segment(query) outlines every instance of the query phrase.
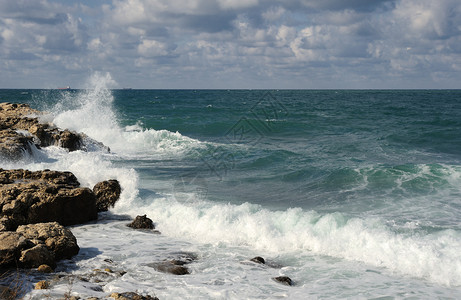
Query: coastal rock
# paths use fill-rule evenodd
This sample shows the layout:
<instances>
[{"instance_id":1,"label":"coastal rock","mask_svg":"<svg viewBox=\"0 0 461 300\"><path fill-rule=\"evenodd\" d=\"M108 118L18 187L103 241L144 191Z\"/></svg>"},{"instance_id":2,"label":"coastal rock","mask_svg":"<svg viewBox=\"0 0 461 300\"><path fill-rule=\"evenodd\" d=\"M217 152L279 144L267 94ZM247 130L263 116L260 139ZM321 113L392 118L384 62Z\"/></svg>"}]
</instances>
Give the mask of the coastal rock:
<instances>
[{"instance_id":1,"label":"coastal rock","mask_svg":"<svg viewBox=\"0 0 461 300\"><path fill-rule=\"evenodd\" d=\"M188 268L184 266L191 263L197 259L197 257L195 254L187 252L180 252L175 255L176 257L172 259L160 262L148 264L148 266L152 267L160 272L173 274L174 275L185 275L190 274Z\"/></svg>"},{"instance_id":2,"label":"coastal rock","mask_svg":"<svg viewBox=\"0 0 461 300\"><path fill-rule=\"evenodd\" d=\"M45 264L53 268L56 266L56 261L65 258L70 258L79 252L79 248L75 236L67 229L55 222L43 223L20 226L15 232L11 231L0 232L0 268L4 267L15 266L30 268L38 267Z\"/></svg>"},{"instance_id":3,"label":"coastal rock","mask_svg":"<svg viewBox=\"0 0 461 300\"><path fill-rule=\"evenodd\" d=\"M185 275L190 274L189 270L185 267L181 265L177 265L170 261L165 261L167 262L161 262L148 265L152 267L156 270L163 273L169 273L175 275Z\"/></svg>"},{"instance_id":4,"label":"coastal rock","mask_svg":"<svg viewBox=\"0 0 461 300\"><path fill-rule=\"evenodd\" d=\"M21 235L15 232L6 231L8 232L0 232L0 267L11 266L15 264L17 259L20 255L22 250L30 247L29 242Z\"/></svg>"},{"instance_id":5,"label":"coastal rock","mask_svg":"<svg viewBox=\"0 0 461 300\"><path fill-rule=\"evenodd\" d=\"M44 113L33 109L29 105L24 104L0 103L0 155L4 158L15 160L22 158L25 153L32 153L34 147L60 146L70 151L81 150L86 150L85 141L101 149L106 149L109 153L110 149L101 143L93 140L84 134L71 131L67 129L63 130L56 127L52 124L41 122L38 117Z\"/></svg>"},{"instance_id":6,"label":"coastal rock","mask_svg":"<svg viewBox=\"0 0 461 300\"><path fill-rule=\"evenodd\" d=\"M71 258L79 252L79 247L77 244L77 240L70 230L55 222L50 222L48 223L32 224L19 226L16 232L29 239L42 243L53 253L56 260Z\"/></svg>"},{"instance_id":7,"label":"coastal rock","mask_svg":"<svg viewBox=\"0 0 461 300\"><path fill-rule=\"evenodd\" d=\"M116 300L158 300L158 298L147 295L147 296L140 295L136 293L132 292L125 292L123 293L112 293L110 296L110 297L115 299Z\"/></svg>"},{"instance_id":8,"label":"coastal rock","mask_svg":"<svg viewBox=\"0 0 461 300\"><path fill-rule=\"evenodd\" d=\"M145 215L142 216L137 216L133 222L127 226L135 229L155 229L154 222Z\"/></svg>"},{"instance_id":9,"label":"coastal rock","mask_svg":"<svg viewBox=\"0 0 461 300\"><path fill-rule=\"evenodd\" d=\"M57 221L64 226L84 223L93 220L97 219L96 198L93 192L87 188L80 188L76 178L71 172L61 172L46 170L33 172L21 169L15 170L6 170L0 169L0 213L0 229L7 230L15 230L17 226L25 224Z\"/></svg>"},{"instance_id":10,"label":"coastal rock","mask_svg":"<svg viewBox=\"0 0 461 300\"><path fill-rule=\"evenodd\" d=\"M49 281L43 280L38 282L35 285L35 289L37 290L44 289L48 289L50 285Z\"/></svg>"},{"instance_id":11,"label":"coastal rock","mask_svg":"<svg viewBox=\"0 0 461 300\"><path fill-rule=\"evenodd\" d=\"M56 265L53 254L50 252L46 246L42 244L39 244L31 248L23 251L22 250L21 256L19 259L21 266L28 268L35 268L41 265L45 264L50 266L55 269Z\"/></svg>"},{"instance_id":12,"label":"coastal rock","mask_svg":"<svg viewBox=\"0 0 461 300\"><path fill-rule=\"evenodd\" d=\"M294 284L290 277L286 276L279 276L274 278L273 279L273 280L282 284L289 286L293 286Z\"/></svg>"},{"instance_id":13,"label":"coastal rock","mask_svg":"<svg viewBox=\"0 0 461 300\"><path fill-rule=\"evenodd\" d=\"M264 258L263 258L259 256L252 258L250 261L260 264L265 264L265 262Z\"/></svg>"},{"instance_id":14,"label":"coastal rock","mask_svg":"<svg viewBox=\"0 0 461 300\"><path fill-rule=\"evenodd\" d=\"M101 182L97 183L93 188L93 192L96 197L96 204L98 212L107 211L112 207L113 207L118 200L120 196L121 192L121 186L117 180L108 180Z\"/></svg>"}]
</instances>

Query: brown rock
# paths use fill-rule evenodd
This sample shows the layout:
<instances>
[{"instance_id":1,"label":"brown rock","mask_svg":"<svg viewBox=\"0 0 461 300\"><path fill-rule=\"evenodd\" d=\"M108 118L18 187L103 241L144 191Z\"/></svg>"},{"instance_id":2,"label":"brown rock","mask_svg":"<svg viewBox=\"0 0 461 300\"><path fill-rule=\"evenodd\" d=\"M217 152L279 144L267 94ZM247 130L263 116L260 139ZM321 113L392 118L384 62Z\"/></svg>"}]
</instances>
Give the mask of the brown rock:
<instances>
[{"instance_id":1,"label":"brown rock","mask_svg":"<svg viewBox=\"0 0 461 300\"><path fill-rule=\"evenodd\" d=\"M79 253L79 248L75 237L70 230L55 222L48 223L44 223L24 225L18 227L17 232L28 239L37 239L42 242L47 248L47 249L53 253L56 260L70 258Z\"/></svg>"},{"instance_id":2,"label":"brown rock","mask_svg":"<svg viewBox=\"0 0 461 300\"><path fill-rule=\"evenodd\" d=\"M19 169L15 170L6 170L0 169L0 187L0 229L7 230L15 230L18 225L33 223L56 221L63 225L71 225L84 223L93 220L97 219L96 200L94 193L89 188L79 188L79 183L73 174L69 172L60 172L47 170L31 172L31 171Z\"/></svg>"},{"instance_id":3,"label":"brown rock","mask_svg":"<svg viewBox=\"0 0 461 300\"><path fill-rule=\"evenodd\" d=\"M127 226L135 229L155 229L155 227L152 220L146 217L148 216L144 215L142 216L137 216L133 222Z\"/></svg>"},{"instance_id":4,"label":"brown rock","mask_svg":"<svg viewBox=\"0 0 461 300\"><path fill-rule=\"evenodd\" d=\"M120 196L121 192L121 186L117 180L109 180L107 181L99 182L93 187L93 191L96 197L96 205L99 212L109 210L109 208L113 207L118 200Z\"/></svg>"},{"instance_id":5,"label":"brown rock","mask_svg":"<svg viewBox=\"0 0 461 300\"><path fill-rule=\"evenodd\" d=\"M17 262L17 258L20 256L21 250L25 249L29 247L28 242L23 236L15 232L7 231L5 232L0 232L0 267L14 266Z\"/></svg>"},{"instance_id":6,"label":"brown rock","mask_svg":"<svg viewBox=\"0 0 461 300\"><path fill-rule=\"evenodd\" d=\"M44 273L52 273L53 271L53 267L52 269L49 265L43 264L41 265L37 268L38 273L39 272Z\"/></svg>"},{"instance_id":7,"label":"brown rock","mask_svg":"<svg viewBox=\"0 0 461 300\"><path fill-rule=\"evenodd\" d=\"M42 281L37 282L35 286L36 291L37 290L42 289L48 289L50 285L46 280L42 280Z\"/></svg>"},{"instance_id":8,"label":"brown rock","mask_svg":"<svg viewBox=\"0 0 461 300\"><path fill-rule=\"evenodd\" d=\"M56 266L53 253L43 244L39 244L31 248L23 251L22 250L21 256L19 260L23 267L31 268L35 268L39 266L44 264L49 265L55 268Z\"/></svg>"},{"instance_id":9,"label":"brown rock","mask_svg":"<svg viewBox=\"0 0 461 300\"><path fill-rule=\"evenodd\" d=\"M156 297L148 296L150 295L144 296L140 295L133 292L127 292L123 293L112 293L110 296L110 297L115 299L116 300L158 300L158 298Z\"/></svg>"}]
</instances>

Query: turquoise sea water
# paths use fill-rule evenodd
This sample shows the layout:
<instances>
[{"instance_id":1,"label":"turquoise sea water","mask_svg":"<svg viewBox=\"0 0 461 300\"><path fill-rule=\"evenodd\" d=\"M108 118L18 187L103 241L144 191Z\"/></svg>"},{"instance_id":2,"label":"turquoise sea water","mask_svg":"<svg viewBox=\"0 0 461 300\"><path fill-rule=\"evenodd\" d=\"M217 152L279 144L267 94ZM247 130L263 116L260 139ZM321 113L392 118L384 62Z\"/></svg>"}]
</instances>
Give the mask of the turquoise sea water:
<instances>
[{"instance_id":1,"label":"turquoise sea water","mask_svg":"<svg viewBox=\"0 0 461 300\"><path fill-rule=\"evenodd\" d=\"M144 212L153 219L164 236L186 242L203 259L194 272L201 280L178 283L183 292L197 291L196 298L291 298L299 299L312 298L455 298L461 287L461 90L112 90L96 88L92 90L53 91L49 90L0 90L0 101L23 102L52 114L45 118L60 126L83 132L111 148L110 154L89 147L90 152L65 153L56 149L38 151L38 155L18 163L2 162L5 167L53 168L73 171L82 183L90 186L109 177L115 177L122 183L123 195L113 212L134 215ZM252 254L266 256L284 267L265 271L292 277L297 284L293 287L282 287L274 282L235 268L235 263ZM168 298L171 294L153 285L146 289ZM205 263L209 257L220 260L220 264ZM253 283L235 279L249 276ZM82 231L82 240L93 240Z\"/></svg>"}]
</instances>

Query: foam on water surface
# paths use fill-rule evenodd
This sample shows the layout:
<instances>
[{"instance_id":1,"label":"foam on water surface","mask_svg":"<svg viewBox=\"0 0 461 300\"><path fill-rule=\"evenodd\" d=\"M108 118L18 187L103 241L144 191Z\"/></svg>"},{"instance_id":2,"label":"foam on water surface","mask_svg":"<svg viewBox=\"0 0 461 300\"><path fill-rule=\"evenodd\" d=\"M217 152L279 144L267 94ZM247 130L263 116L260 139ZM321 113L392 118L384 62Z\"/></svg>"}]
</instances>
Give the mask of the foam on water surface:
<instances>
[{"instance_id":1,"label":"foam on water surface","mask_svg":"<svg viewBox=\"0 0 461 300\"><path fill-rule=\"evenodd\" d=\"M62 99L50 108L48 118L60 127L82 132L111 148L110 153L95 148L88 151L68 152L57 147L37 149L32 156L20 162L2 162L2 168L52 169L73 172L83 186L91 187L101 180L118 179L122 186L122 194L112 213L133 216L146 214L153 219L162 235L133 231L125 226L127 221L105 220L100 223L77 226L72 229L82 250L79 255L60 267L77 275L86 274L97 268L110 267L125 271L125 275L97 286L74 280L73 291L84 296L101 296L111 292L134 291L154 294L163 299L187 295L188 299L343 298L407 298L453 297L461 291L461 234L456 224L459 202L453 200L460 192L461 171L458 165L439 163L414 163L395 165L369 163L365 166L337 168L319 180L325 196L334 193L345 195L344 199L321 203L312 209L296 208L272 209L261 204L218 201L205 191L201 194L199 189L218 181L198 182L183 182L178 191L178 178L168 172L174 164L188 166L190 156L199 161L201 153L219 148L253 151L251 147L227 144L221 145L188 137L180 133L162 129L144 128L139 120L128 126L121 126L112 93L106 88L112 80L108 74L94 78L88 90L62 94ZM178 251L194 252L199 258L190 265L191 275L178 277L157 272L148 264L166 259ZM271 163L271 153L276 157L288 160L299 154L298 145L295 153L289 151L269 153L266 158L249 164L248 172ZM30 294L33 299L40 299L46 292L57 297L69 288L67 283L59 283L49 292L35 291ZM259 255L281 267L262 266L250 263L248 259ZM282 286L271 279L281 275L289 276L297 283L292 287ZM303 182L304 172L291 175L290 182ZM163 167L156 176L148 168ZM105 259L109 259L114 262L109 266ZM161 164L162 159L172 164ZM265 178L252 178L255 182Z\"/></svg>"}]
</instances>

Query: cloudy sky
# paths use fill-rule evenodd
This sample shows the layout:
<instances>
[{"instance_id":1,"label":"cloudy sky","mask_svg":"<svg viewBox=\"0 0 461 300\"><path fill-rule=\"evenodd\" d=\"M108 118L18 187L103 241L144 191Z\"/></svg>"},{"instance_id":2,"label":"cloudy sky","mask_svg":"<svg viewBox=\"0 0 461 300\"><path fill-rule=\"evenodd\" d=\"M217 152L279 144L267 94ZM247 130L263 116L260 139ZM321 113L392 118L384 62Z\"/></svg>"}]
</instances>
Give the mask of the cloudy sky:
<instances>
[{"instance_id":1,"label":"cloudy sky","mask_svg":"<svg viewBox=\"0 0 461 300\"><path fill-rule=\"evenodd\" d=\"M162 0L60 0L0 0L0 88L54 88L68 85L83 89L88 77L95 72L109 73L116 83L114 87L151 88L349 88L461 88L461 0Z\"/></svg>"}]
</instances>

